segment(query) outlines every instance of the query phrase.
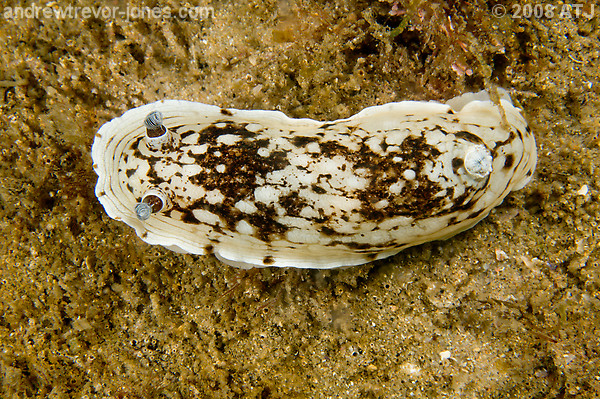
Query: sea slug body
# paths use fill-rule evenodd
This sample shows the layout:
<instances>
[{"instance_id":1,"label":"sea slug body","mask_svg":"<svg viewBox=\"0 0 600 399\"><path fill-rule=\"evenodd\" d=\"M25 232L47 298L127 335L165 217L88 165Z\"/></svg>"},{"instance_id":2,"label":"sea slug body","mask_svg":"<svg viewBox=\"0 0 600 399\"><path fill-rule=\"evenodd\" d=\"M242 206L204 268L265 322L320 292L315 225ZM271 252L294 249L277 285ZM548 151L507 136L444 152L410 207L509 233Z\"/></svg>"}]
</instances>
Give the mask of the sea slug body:
<instances>
[{"instance_id":1,"label":"sea slug body","mask_svg":"<svg viewBox=\"0 0 600 399\"><path fill-rule=\"evenodd\" d=\"M178 252L201 254L213 253L225 263L243 268L272 266L310 268L330 268L360 264L393 255L405 248L433 240L445 239L473 226L482 219L512 191L522 188L532 177L536 163L535 140L519 110L505 93L499 103L492 102L485 92L466 94L443 103L408 101L370 107L349 118L328 122L290 118L276 111L226 109L204 104L177 100L164 100L133 109L100 127L92 147L93 167L99 176L95 191L108 215L133 227L140 238L150 244L159 244Z\"/></svg>"}]
</instances>

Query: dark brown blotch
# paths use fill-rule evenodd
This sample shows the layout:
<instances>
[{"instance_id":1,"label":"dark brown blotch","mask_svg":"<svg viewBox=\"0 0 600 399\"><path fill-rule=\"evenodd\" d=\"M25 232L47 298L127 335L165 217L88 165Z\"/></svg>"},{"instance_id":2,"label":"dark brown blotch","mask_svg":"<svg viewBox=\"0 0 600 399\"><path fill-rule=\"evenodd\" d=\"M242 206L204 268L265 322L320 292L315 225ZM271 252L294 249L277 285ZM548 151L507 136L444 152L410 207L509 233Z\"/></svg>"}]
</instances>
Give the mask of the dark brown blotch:
<instances>
[{"instance_id":1,"label":"dark brown blotch","mask_svg":"<svg viewBox=\"0 0 600 399\"><path fill-rule=\"evenodd\" d=\"M379 253L375 252L373 253L369 253L365 255L367 260L371 261L375 260L378 254Z\"/></svg>"},{"instance_id":2,"label":"dark brown blotch","mask_svg":"<svg viewBox=\"0 0 600 399\"><path fill-rule=\"evenodd\" d=\"M181 219L184 223L195 224L200 224L201 222L193 215L192 211L183 209L181 209L182 215Z\"/></svg>"},{"instance_id":3,"label":"dark brown blotch","mask_svg":"<svg viewBox=\"0 0 600 399\"><path fill-rule=\"evenodd\" d=\"M355 250L368 249L372 248L372 245L364 243L363 243L350 242L345 244L348 248L355 249Z\"/></svg>"},{"instance_id":4,"label":"dark brown blotch","mask_svg":"<svg viewBox=\"0 0 600 399\"><path fill-rule=\"evenodd\" d=\"M197 131L191 130L187 130L187 131L180 134L180 137L182 140L193 134L197 133Z\"/></svg>"},{"instance_id":5,"label":"dark brown blotch","mask_svg":"<svg viewBox=\"0 0 600 399\"><path fill-rule=\"evenodd\" d=\"M255 145L259 148L267 148L269 145L270 140L268 139L258 139L254 141Z\"/></svg>"},{"instance_id":6,"label":"dark brown blotch","mask_svg":"<svg viewBox=\"0 0 600 399\"><path fill-rule=\"evenodd\" d=\"M292 138L292 144L297 147L301 147L304 146L309 143L313 142L318 141L318 137L302 136L296 136Z\"/></svg>"},{"instance_id":7,"label":"dark brown blotch","mask_svg":"<svg viewBox=\"0 0 600 399\"><path fill-rule=\"evenodd\" d=\"M311 188L315 193L320 194L325 194L327 191L323 188L317 185L318 184L313 184L312 183Z\"/></svg>"},{"instance_id":8,"label":"dark brown blotch","mask_svg":"<svg viewBox=\"0 0 600 399\"><path fill-rule=\"evenodd\" d=\"M511 143L516 137L516 135L514 131L512 129L509 133L509 137L506 140L502 141L496 141L495 144L496 147L500 147Z\"/></svg>"},{"instance_id":9,"label":"dark brown blotch","mask_svg":"<svg viewBox=\"0 0 600 399\"><path fill-rule=\"evenodd\" d=\"M508 169L512 167L514 164L514 155L512 154L510 154L506 156L504 164L504 169Z\"/></svg>"},{"instance_id":10,"label":"dark brown blotch","mask_svg":"<svg viewBox=\"0 0 600 399\"><path fill-rule=\"evenodd\" d=\"M452 163L452 168L454 173L457 174L458 169L464 165L464 162L462 158L453 158Z\"/></svg>"},{"instance_id":11,"label":"dark brown blotch","mask_svg":"<svg viewBox=\"0 0 600 399\"><path fill-rule=\"evenodd\" d=\"M459 139L463 139L470 142L477 144L484 144L481 138L478 136L472 133L465 131L461 131L454 133L455 137Z\"/></svg>"},{"instance_id":12,"label":"dark brown blotch","mask_svg":"<svg viewBox=\"0 0 600 399\"><path fill-rule=\"evenodd\" d=\"M336 235L337 234L336 231L326 226L322 226L320 229L320 232L328 236Z\"/></svg>"},{"instance_id":13,"label":"dark brown blotch","mask_svg":"<svg viewBox=\"0 0 600 399\"><path fill-rule=\"evenodd\" d=\"M270 255L263 257L263 264L266 265L272 265L274 262L274 258Z\"/></svg>"},{"instance_id":14,"label":"dark brown blotch","mask_svg":"<svg viewBox=\"0 0 600 399\"><path fill-rule=\"evenodd\" d=\"M474 219L479 217L484 211L484 209L480 209L482 210L476 211L470 214L467 218L468 219Z\"/></svg>"}]
</instances>

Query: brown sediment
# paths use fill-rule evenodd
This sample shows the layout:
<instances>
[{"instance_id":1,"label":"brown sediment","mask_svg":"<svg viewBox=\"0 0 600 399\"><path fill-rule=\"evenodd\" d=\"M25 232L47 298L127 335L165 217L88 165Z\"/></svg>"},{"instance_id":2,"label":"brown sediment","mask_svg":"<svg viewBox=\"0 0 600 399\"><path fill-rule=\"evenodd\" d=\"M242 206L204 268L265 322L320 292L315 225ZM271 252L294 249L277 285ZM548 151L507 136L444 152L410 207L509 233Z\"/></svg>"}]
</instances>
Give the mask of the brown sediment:
<instances>
[{"instance_id":1,"label":"brown sediment","mask_svg":"<svg viewBox=\"0 0 600 399\"><path fill-rule=\"evenodd\" d=\"M496 18L484 2L452 2L368 3L339 1L324 3L227 2L214 5L214 17L203 22L189 19L5 18L0 26L2 74L0 78L0 227L1 231L0 326L1 397L85 396L152 397L161 395L188 397L417 397L593 397L599 389L597 297L600 283L598 239L599 121L598 18ZM267 269L246 274L213 259L180 255L142 243L132 230L107 218L94 193L95 177L88 151L99 126L131 107L165 98L185 99L241 109L279 109L291 116L330 120L349 116L367 106L408 99L443 99L490 84L513 88L542 150L535 178L525 189L514 193L481 224L451 240L426 244L365 266L333 271ZM496 260L495 249L506 251L508 260ZM57 1L53 7L67 7L67 2Z\"/></svg>"}]
</instances>

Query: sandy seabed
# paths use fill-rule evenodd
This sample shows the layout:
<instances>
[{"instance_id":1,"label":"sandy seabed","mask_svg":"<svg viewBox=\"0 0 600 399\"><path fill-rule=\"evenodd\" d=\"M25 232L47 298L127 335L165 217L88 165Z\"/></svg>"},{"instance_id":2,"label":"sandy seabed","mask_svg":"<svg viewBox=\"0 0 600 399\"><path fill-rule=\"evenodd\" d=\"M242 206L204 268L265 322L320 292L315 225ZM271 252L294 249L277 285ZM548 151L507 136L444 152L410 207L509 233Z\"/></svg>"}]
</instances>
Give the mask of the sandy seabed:
<instances>
[{"instance_id":1,"label":"sandy seabed","mask_svg":"<svg viewBox=\"0 0 600 399\"><path fill-rule=\"evenodd\" d=\"M600 391L600 184L600 8L583 15L526 15L526 9L512 3L401 1L337 1L324 4L308 1L205 2L195 16L178 14L190 4L171 1L150 4L161 8L157 15L126 15L149 4L83 1L92 11L108 6L119 11L113 15L82 16L9 15L21 3L5 1L0 29L0 195L0 396L4 398L539 398L594 398ZM510 196L476 227L446 241L428 243L372 264L340 270L267 269L243 271L222 264L212 256L182 255L144 244L128 226L108 218L95 196L90 147L98 127L130 108L168 97L244 109L278 109L291 116L328 120L350 116L367 106L402 100L441 100L495 86L508 87L524 111L538 142L539 162L533 182ZM68 2L60 0L46 7L67 10Z\"/></svg>"}]
</instances>

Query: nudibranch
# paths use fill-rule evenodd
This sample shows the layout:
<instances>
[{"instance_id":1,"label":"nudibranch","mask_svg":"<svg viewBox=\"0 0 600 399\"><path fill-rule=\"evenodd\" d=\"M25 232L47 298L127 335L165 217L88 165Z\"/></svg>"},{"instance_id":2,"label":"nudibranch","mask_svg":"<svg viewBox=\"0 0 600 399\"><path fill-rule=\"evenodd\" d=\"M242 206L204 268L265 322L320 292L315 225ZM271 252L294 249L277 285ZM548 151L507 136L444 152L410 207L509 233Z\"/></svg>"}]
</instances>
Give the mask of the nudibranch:
<instances>
[{"instance_id":1,"label":"nudibranch","mask_svg":"<svg viewBox=\"0 0 600 399\"><path fill-rule=\"evenodd\" d=\"M500 101L493 102L485 92L466 94L445 102L404 101L369 107L349 118L326 122L309 119L293 119L277 111L231 109L187 101L163 100L132 109L102 126L96 135L92 148L93 167L98 176L95 192L108 215L133 227L140 238L150 244L158 244L178 252L197 254L214 254L226 264L243 268L268 266L310 268L331 268L361 264L393 255L406 248L429 241L448 238L478 223L513 190L521 189L532 177L537 160L535 140L520 111L504 92Z\"/></svg>"}]
</instances>

